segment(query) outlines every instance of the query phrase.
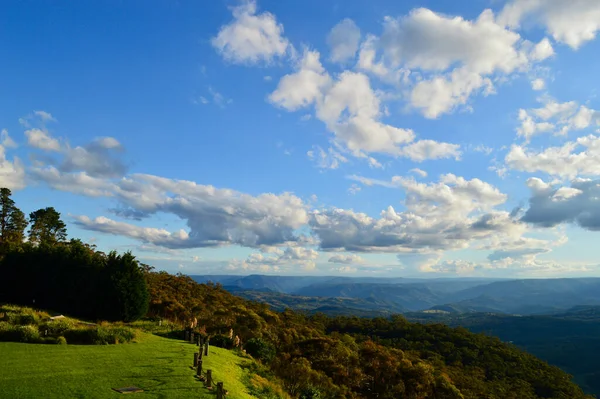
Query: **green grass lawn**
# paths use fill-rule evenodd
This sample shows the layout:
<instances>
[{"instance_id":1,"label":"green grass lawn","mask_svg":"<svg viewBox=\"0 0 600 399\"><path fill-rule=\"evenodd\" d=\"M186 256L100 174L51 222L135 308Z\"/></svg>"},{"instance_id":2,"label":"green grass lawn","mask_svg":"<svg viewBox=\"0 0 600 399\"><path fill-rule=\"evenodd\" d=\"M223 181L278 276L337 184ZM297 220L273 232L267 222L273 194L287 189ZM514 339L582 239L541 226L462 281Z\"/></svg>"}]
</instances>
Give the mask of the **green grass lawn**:
<instances>
[{"instance_id":1,"label":"green grass lawn","mask_svg":"<svg viewBox=\"0 0 600 399\"><path fill-rule=\"evenodd\" d=\"M0 398L110 398L122 395L110 389L134 385L145 390L142 392L126 396L154 398L216 398L215 393L208 390L195 377L196 372L192 368L193 354L197 349L196 345L139 332L136 343L116 345L59 345L0 342ZM244 371L239 365L248 361L227 350L212 347L209 356L204 358L203 369L213 369L213 377L216 382L221 381L229 392L228 399L249 399L255 397L248 394L242 382Z\"/></svg>"}]
</instances>

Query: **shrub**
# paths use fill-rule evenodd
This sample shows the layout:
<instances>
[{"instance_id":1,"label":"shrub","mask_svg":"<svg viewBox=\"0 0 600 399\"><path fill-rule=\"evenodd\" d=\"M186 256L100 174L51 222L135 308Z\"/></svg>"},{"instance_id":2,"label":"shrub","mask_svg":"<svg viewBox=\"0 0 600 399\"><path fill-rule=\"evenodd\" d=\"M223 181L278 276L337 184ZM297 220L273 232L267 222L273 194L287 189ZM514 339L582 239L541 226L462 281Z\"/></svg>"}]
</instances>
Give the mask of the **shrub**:
<instances>
[{"instance_id":1,"label":"shrub","mask_svg":"<svg viewBox=\"0 0 600 399\"><path fill-rule=\"evenodd\" d=\"M14 326L8 322L4 321L0 321L0 341L11 342L19 342L20 335L17 329L18 327Z\"/></svg>"},{"instance_id":2,"label":"shrub","mask_svg":"<svg viewBox=\"0 0 600 399\"><path fill-rule=\"evenodd\" d=\"M16 327L19 333L19 342L27 342L32 343L37 342L41 342L41 338L37 327L32 325L28 325L24 326L20 326Z\"/></svg>"},{"instance_id":3,"label":"shrub","mask_svg":"<svg viewBox=\"0 0 600 399\"><path fill-rule=\"evenodd\" d=\"M62 345L66 345L67 343L67 341L65 337L63 336L59 336L56 340L56 344Z\"/></svg>"},{"instance_id":4,"label":"shrub","mask_svg":"<svg viewBox=\"0 0 600 399\"><path fill-rule=\"evenodd\" d=\"M215 335L210 337L210 342L209 340L210 345L212 345L218 347L229 349L233 347L233 340L227 336L223 335Z\"/></svg>"},{"instance_id":5,"label":"shrub","mask_svg":"<svg viewBox=\"0 0 600 399\"><path fill-rule=\"evenodd\" d=\"M76 344L94 344L97 339L97 333L96 328L84 327L75 327L64 331L63 335L69 343Z\"/></svg>"},{"instance_id":6,"label":"shrub","mask_svg":"<svg viewBox=\"0 0 600 399\"><path fill-rule=\"evenodd\" d=\"M246 349L247 353L254 357L256 359L258 359L265 363L271 362L275 356L276 351L273 345L259 338L250 338L246 343L244 348Z\"/></svg>"},{"instance_id":7,"label":"shrub","mask_svg":"<svg viewBox=\"0 0 600 399\"><path fill-rule=\"evenodd\" d=\"M48 331L48 335L56 336L60 336L66 331L74 327L76 323L72 320L66 318L62 319L52 320L42 323L39 328L40 331Z\"/></svg>"},{"instance_id":8,"label":"shrub","mask_svg":"<svg viewBox=\"0 0 600 399\"><path fill-rule=\"evenodd\" d=\"M126 343L132 341L135 337L135 332L131 328L116 326L115 327L109 326L90 327L86 326L84 327L78 327L67 330L64 333L64 337L70 344L94 344L98 345L107 344L113 344Z\"/></svg>"}]
</instances>

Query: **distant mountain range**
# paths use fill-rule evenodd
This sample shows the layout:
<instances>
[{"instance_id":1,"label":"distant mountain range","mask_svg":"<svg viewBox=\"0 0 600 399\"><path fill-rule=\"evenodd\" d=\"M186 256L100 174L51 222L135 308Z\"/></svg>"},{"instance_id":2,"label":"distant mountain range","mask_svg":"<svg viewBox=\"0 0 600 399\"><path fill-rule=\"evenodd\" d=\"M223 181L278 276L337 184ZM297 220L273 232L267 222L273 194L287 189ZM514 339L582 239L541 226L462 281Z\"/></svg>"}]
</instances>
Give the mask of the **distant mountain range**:
<instances>
[{"instance_id":1,"label":"distant mountain range","mask_svg":"<svg viewBox=\"0 0 600 399\"><path fill-rule=\"evenodd\" d=\"M264 275L234 276L190 276L200 283L211 281L221 284L229 291L248 298L268 303L277 309L288 307L309 312L331 311L335 314L356 314L356 310L373 311L379 314L400 313L428 310L446 310L454 313L485 312L528 315L533 314L549 314L568 310L577 305L600 305L600 278L503 280L467 278L427 279L399 278L367 278L304 276L268 276Z\"/></svg>"}]
</instances>

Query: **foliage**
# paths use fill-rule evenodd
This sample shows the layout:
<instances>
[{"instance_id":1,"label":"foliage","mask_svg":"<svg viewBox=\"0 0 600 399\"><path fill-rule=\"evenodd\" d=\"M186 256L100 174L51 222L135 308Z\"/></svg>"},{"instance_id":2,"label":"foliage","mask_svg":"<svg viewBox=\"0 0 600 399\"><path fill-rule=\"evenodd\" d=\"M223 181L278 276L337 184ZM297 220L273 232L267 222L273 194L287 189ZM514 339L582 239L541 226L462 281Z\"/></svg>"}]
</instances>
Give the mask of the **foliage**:
<instances>
[{"instance_id":1,"label":"foliage","mask_svg":"<svg viewBox=\"0 0 600 399\"><path fill-rule=\"evenodd\" d=\"M30 218L31 225L29 233L29 242L41 245L53 245L57 243L65 241L67 235L66 224L61 220L60 215L53 207L47 207L31 213Z\"/></svg>"},{"instance_id":2,"label":"foliage","mask_svg":"<svg viewBox=\"0 0 600 399\"><path fill-rule=\"evenodd\" d=\"M321 399L354 398L394 398L473 399L477 398L500 399L532 399L536 398L581 399L586 397L564 372L494 338L440 325L423 325L411 323L399 316L388 318L329 317L319 314L310 317L290 310L275 312L263 304L248 301L230 294L219 285L195 283L189 276L153 272L145 269L151 298L148 316L167 318L186 328L197 319L196 330L212 336L227 334L230 330L241 339L243 346L250 355L263 360L273 378L280 379L290 397L317 397ZM252 383L258 390L269 377L257 374ZM268 355L262 357L260 348L274 348ZM266 387L258 396L269 397L269 391Z\"/></svg>"},{"instance_id":3,"label":"foliage","mask_svg":"<svg viewBox=\"0 0 600 399\"><path fill-rule=\"evenodd\" d=\"M0 188L0 244L4 249L14 244L17 244L22 242L24 238L24 232L27 225L27 221L23 212L17 208L11 197L12 194L10 189L6 188Z\"/></svg>"},{"instance_id":4,"label":"foliage","mask_svg":"<svg viewBox=\"0 0 600 399\"><path fill-rule=\"evenodd\" d=\"M62 312L90 320L132 321L143 316L148 307L148 293L144 276L135 258L129 253L118 255L114 252L107 255L78 240L73 240L55 246L23 244L7 252L0 262L0 273L3 277L0 281L0 301L41 307L51 309L58 309Z\"/></svg>"},{"instance_id":5,"label":"foliage","mask_svg":"<svg viewBox=\"0 0 600 399\"><path fill-rule=\"evenodd\" d=\"M248 354L249 354L255 358L260 360L264 363L268 363L272 361L275 356L275 349L273 345L260 338L250 338L246 343L244 347Z\"/></svg>"},{"instance_id":6,"label":"foliage","mask_svg":"<svg viewBox=\"0 0 600 399\"><path fill-rule=\"evenodd\" d=\"M0 324L0 341L39 343L59 343L64 344L68 342L74 344L112 344L127 343L132 341L136 338L135 330L127 326L107 323L97 325L89 323L83 323L75 319L63 318L53 320L44 312L39 312L29 308L5 305L0 308L0 312L4 315Z\"/></svg>"}]
</instances>

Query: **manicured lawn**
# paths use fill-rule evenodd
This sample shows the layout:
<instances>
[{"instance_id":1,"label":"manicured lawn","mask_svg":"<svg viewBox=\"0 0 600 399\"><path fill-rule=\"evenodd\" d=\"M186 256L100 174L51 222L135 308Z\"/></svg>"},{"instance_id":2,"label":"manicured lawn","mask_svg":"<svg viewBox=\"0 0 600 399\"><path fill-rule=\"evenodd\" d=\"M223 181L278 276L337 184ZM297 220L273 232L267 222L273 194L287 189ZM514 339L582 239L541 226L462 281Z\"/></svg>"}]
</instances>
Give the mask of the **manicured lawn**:
<instances>
[{"instance_id":1,"label":"manicured lawn","mask_svg":"<svg viewBox=\"0 0 600 399\"><path fill-rule=\"evenodd\" d=\"M139 333L136 343L98 346L90 345L59 345L0 342L0 398L105 398L120 397L110 389L135 385L146 392L129 394L125 397L168 398L216 398L215 393L208 390L195 377L195 371L191 367L196 346L183 342L143 333ZM228 399L252 399L241 381L244 372L239 365L246 361L227 350L211 347L211 354L204 359L203 369L213 369L214 380L224 382L225 389L229 391Z\"/></svg>"}]
</instances>

